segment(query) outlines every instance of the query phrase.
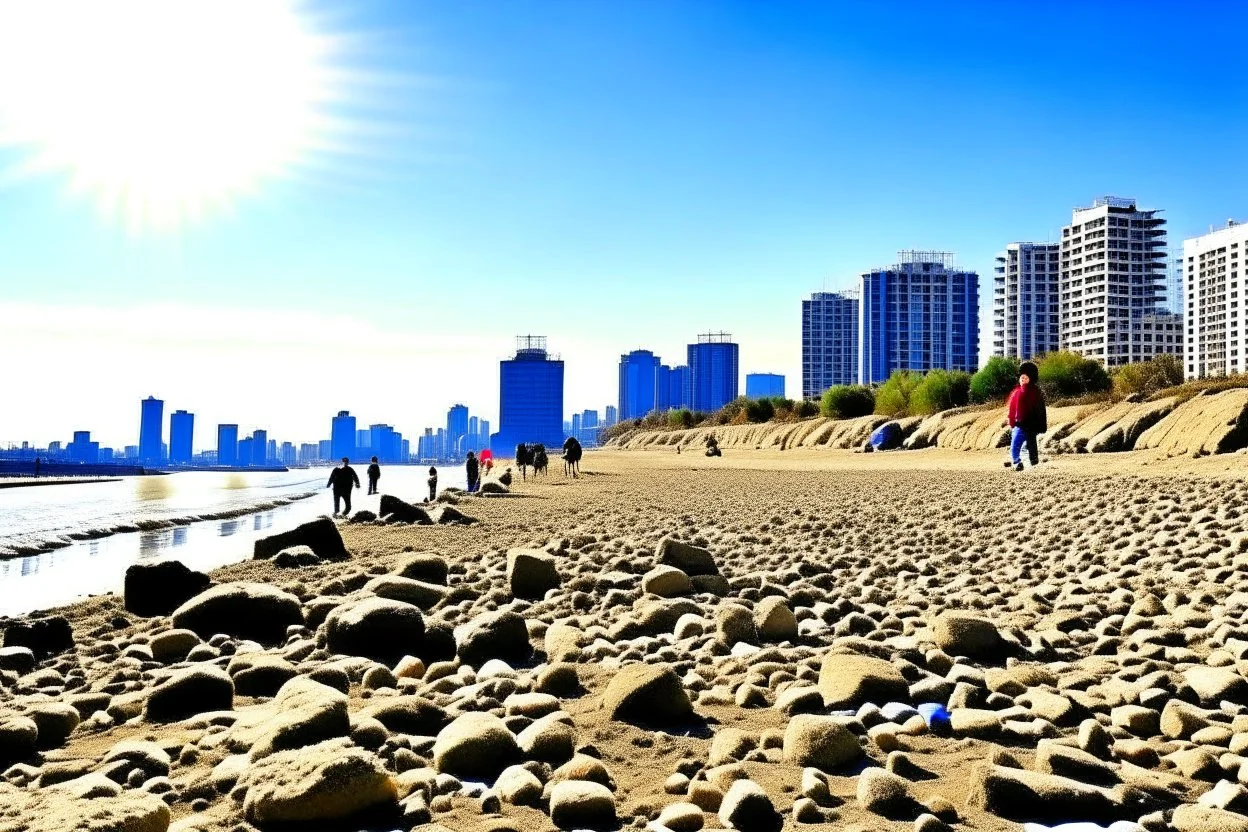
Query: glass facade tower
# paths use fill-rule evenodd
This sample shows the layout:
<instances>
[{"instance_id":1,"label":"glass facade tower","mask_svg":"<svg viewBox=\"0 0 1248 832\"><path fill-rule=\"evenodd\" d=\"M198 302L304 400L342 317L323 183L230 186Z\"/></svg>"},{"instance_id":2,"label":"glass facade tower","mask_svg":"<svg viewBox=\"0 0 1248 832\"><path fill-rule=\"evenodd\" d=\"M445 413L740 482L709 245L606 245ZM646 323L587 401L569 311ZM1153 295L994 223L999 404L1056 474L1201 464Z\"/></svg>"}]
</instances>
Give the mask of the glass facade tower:
<instances>
[{"instance_id":1,"label":"glass facade tower","mask_svg":"<svg viewBox=\"0 0 1248 832\"><path fill-rule=\"evenodd\" d=\"M515 357L500 362L500 424L498 433L492 437L491 446L496 452L509 455L518 443L540 443L553 450L562 446L564 367L563 361L547 353L545 336L518 336Z\"/></svg>"}]
</instances>

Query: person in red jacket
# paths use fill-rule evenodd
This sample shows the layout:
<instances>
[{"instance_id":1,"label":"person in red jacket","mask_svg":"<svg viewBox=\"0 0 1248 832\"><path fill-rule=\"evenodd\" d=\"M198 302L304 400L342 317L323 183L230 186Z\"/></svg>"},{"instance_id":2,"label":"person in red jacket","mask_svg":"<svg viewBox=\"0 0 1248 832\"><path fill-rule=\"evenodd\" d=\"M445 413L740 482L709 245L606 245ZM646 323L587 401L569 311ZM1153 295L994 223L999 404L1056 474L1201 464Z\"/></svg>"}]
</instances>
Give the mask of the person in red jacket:
<instances>
[{"instance_id":1,"label":"person in red jacket","mask_svg":"<svg viewBox=\"0 0 1248 832\"><path fill-rule=\"evenodd\" d=\"M1007 400L1008 421L1011 429L1011 461L1005 464L1016 471L1022 471L1024 467L1021 458L1022 447L1026 445L1031 466L1035 466L1039 463L1038 435L1047 432L1047 416L1045 400L1038 384L1038 370L1036 365L1031 361L1021 364L1019 383Z\"/></svg>"}]
</instances>

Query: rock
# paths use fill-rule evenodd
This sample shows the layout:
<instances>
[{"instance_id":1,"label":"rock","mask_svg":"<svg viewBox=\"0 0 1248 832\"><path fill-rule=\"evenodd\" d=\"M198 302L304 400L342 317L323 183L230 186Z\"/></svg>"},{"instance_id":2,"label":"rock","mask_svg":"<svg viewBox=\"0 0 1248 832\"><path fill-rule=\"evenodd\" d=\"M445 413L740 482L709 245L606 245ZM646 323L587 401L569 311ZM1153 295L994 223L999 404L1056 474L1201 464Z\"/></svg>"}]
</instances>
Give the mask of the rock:
<instances>
[{"instance_id":1,"label":"rock","mask_svg":"<svg viewBox=\"0 0 1248 832\"><path fill-rule=\"evenodd\" d=\"M380 498L379 505L379 512L380 517L390 522L409 523L419 525L432 525L433 521L427 511L419 506L411 504L391 495L382 494Z\"/></svg>"},{"instance_id":2,"label":"rock","mask_svg":"<svg viewBox=\"0 0 1248 832\"><path fill-rule=\"evenodd\" d=\"M872 767L866 769L859 775L856 790L856 799L861 806L869 811L894 819L915 816L917 803L910 791L908 782L900 776L886 770Z\"/></svg>"},{"instance_id":3,"label":"rock","mask_svg":"<svg viewBox=\"0 0 1248 832\"><path fill-rule=\"evenodd\" d=\"M0 718L0 770L11 764L28 758L35 753L38 737L38 726L31 718L24 716L11 716L7 718Z\"/></svg>"},{"instance_id":4,"label":"rock","mask_svg":"<svg viewBox=\"0 0 1248 832\"><path fill-rule=\"evenodd\" d=\"M554 663L575 661L581 657L581 644L584 638L583 630L557 621L547 629L543 639L543 647L548 661Z\"/></svg>"},{"instance_id":5,"label":"rock","mask_svg":"<svg viewBox=\"0 0 1248 832\"><path fill-rule=\"evenodd\" d=\"M829 653L823 658L818 681L818 687L827 707L834 710L855 709L865 703L881 703L908 700L909 687L904 677L891 663L879 658L854 654Z\"/></svg>"},{"instance_id":6,"label":"rock","mask_svg":"<svg viewBox=\"0 0 1248 832\"><path fill-rule=\"evenodd\" d=\"M445 559L438 555L430 553L421 553L409 557L395 573L398 576L433 584L445 586L448 580L449 568Z\"/></svg>"},{"instance_id":7,"label":"rock","mask_svg":"<svg viewBox=\"0 0 1248 832\"><path fill-rule=\"evenodd\" d=\"M1037 747L1034 768L1038 771L1068 777L1082 782L1114 786L1119 781L1113 767L1087 752L1048 740L1041 740Z\"/></svg>"},{"instance_id":8,"label":"rock","mask_svg":"<svg viewBox=\"0 0 1248 832\"><path fill-rule=\"evenodd\" d=\"M364 524L376 522L379 518L375 512L366 509L362 509L354 512L347 521L351 524Z\"/></svg>"},{"instance_id":9,"label":"rock","mask_svg":"<svg viewBox=\"0 0 1248 832\"><path fill-rule=\"evenodd\" d=\"M770 596L763 599L755 606L753 618L758 633L764 640L776 642L791 640L797 637L797 622L794 614L785 599L777 596Z\"/></svg>"},{"instance_id":10,"label":"rock","mask_svg":"<svg viewBox=\"0 0 1248 832\"><path fill-rule=\"evenodd\" d=\"M1138 705L1129 704L1112 708L1110 715L1112 725L1125 729L1138 737L1151 737L1160 731L1160 715L1158 711Z\"/></svg>"},{"instance_id":11,"label":"rock","mask_svg":"<svg viewBox=\"0 0 1248 832\"><path fill-rule=\"evenodd\" d=\"M241 713L226 735L228 747L237 752L248 752L251 759L260 759L276 752L297 749L347 735L350 729L346 694L304 676L297 676L284 684L273 699L263 707Z\"/></svg>"},{"instance_id":12,"label":"rock","mask_svg":"<svg viewBox=\"0 0 1248 832\"><path fill-rule=\"evenodd\" d=\"M519 765L513 765L501 772L494 785L494 790L503 801L516 805L532 805L539 801L543 792L543 784L534 774L524 767Z\"/></svg>"},{"instance_id":13,"label":"rock","mask_svg":"<svg viewBox=\"0 0 1248 832\"><path fill-rule=\"evenodd\" d=\"M1007 819L1047 822L1060 822L1075 818L1093 821L1112 820L1124 813L1122 805L1112 791L1059 776L984 763L976 767L972 774L967 804Z\"/></svg>"},{"instance_id":14,"label":"rock","mask_svg":"<svg viewBox=\"0 0 1248 832\"><path fill-rule=\"evenodd\" d=\"M171 629L153 636L150 645L154 660L167 664L183 661L194 647L202 643L200 637L190 630L186 629Z\"/></svg>"},{"instance_id":15,"label":"rock","mask_svg":"<svg viewBox=\"0 0 1248 832\"><path fill-rule=\"evenodd\" d=\"M610 719L644 725L670 725L688 721L693 715L692 706L687 693L678 676L670 667L660 664L631 664L617 670L608 684L603 696L603 705Z\"/></svg>"},{"instance_id":16,"label":"rock","mask_svg":"<svg viewBox=\"0 0 1248 832\"><path fill-rule=\"evenodd\" d=\"M0 647L0 671L5 670L14 672L20 676L31 672L36 667L36 660L34 652L28 647L20 646Z\"/></svg>"},{"instance_id":17,"label":"rock","mask_svg":"<svg viewBox=\"0 0 1248 832\"><path fill-rule=\"evenodd\" d=\"M273 697L283 685L296 675L296 669L291 663L280 657L262 653L243 653L232 658L227 666L227 672L234 683L235 691L238 695L253 697Z\"/></svg>"},{"instance_id":18,"label":"rock","mask_svg":"<svg viewBox=\"0 0 1248 832\"><path fill-rule=\"evenodd\" d=\"M693 585L688 575L679 569L671 566L661 565L655 567L641 577L642 591L665 598L671 598L689 595L693 592Z\"/></svg>"},{"instance_id":19,"label":"rock","mask_svg":"<svg viewBox=\"0 0 1248 832\"><path fill-rule=\"evenodd\" d=\"M288 531L256 540L253 550L253 559L267 559L272 558L284 549L296 546L306 546L321 559L332 561L340 561L350 559L335 522L326 515Z\"/></svg>"},{"instance_id":20,"label":"rock","mask_svg":"<svg viewBox=\"0 0 1248 832\"><path fill-rule=\"evenodd\" d=\"M124 740L115 744L102 759L101 764L105 766L112 762L123 761L133 768L139 768L149 777L168 775L172 762L170 755L162 748L154 742L139 740Z\"/></svg>"},{"instance_id":21,"label":"rock","mask_svg":"<svg viewBox=\"0 0 1248 832\"><path fill-rule=\"evenodd\" d=\"M568 780L554 784L550 798L550 814L552 822L560 829L595 829L600 830L613 829L617 826L615 800L610 790L601 784L589 781Z\"/></svg>"},{"instance_id":22,"label":"rock","mask_svg":"<svg viewBox=\"0 0 1248 832\"><path fill-rule=\"evenodd\" d=\"M726 827L744 832L779 832L783 823L783 818L776 810L771 800L759 784L749 779L740 779L733 782L724 796L718 811L719 819Z\"/></svg>"},{"instance_id":23,"label":"rock","mask_svg":"<svg viewBox=\"0 0 1248 832\"><path fill-rule=\"evenodd\" d=\"M550 665L539 674L535 684L534 691L567 698L574 697L583 692L576 665L564 662Z\"/></svg>"},{"instance_id":24,"label":"rock","mask_svg":"<svg viewBox=\"0 0 1248 832\"><path fill-rule=\"evenodd\" d=\"M656 553L657 563L677 568L690 577L705 575L720 575L719 570L713 556L707 549L666 536L658 544Z\"/></svg>"},{"instance_id":25,"label":"rock","mask_svg":"<svg viewBox=\"0 0 1248 832\"><path fill-rule=\"evenodd\" d=\"M1188 669L1183 674L1184 680L1200 698L1203 704L1216 707L1221 701L1228 701L1238 704L1248 703L1248 682L1232 669L1221 667L1196 666Z\"/></svg>"},{"instance_id":26,"label":"rock","mask_svg":"<svg viewBox=\"0 0 1248 832\"><path fill-rule=\"evenodd\" d=\"M417 607L427 612L445 599L448 589L443 585L426 582L394 575L383 575L372 579L363 587L364 591L370 592L379 597L403 602Z\"/></svg>"},{"instance_id":27,"label":"rock","mask_svg":"<svg viewBox=\"0 0 1248 832\"><path fill-rule=\"evenodd\" d=\"M715 618L716 630L716 640L720 645L731 648L736 643L756 644L758 640L758 635L751 612L743 606L736 604L723 604L716 612Z\"/></svg>"},{"instance_id":28,"label":"rock","mask_svg":"<svg viewBox=\"0 0 1248 832\"><path fill-rule=\"evenodd\" d=\"M277 752L252 764L240 779L239 786L247 789L242 808L247 820L261 826L288 823L325 823L349 818L370 810L398 803L396 784L375 755L340 738L295 750Z\"/></svg>"},{"instance_id":29,"label":"rock","mask_svg":"<svg viewBox=\"0 0 1248 832\"><path fill-rule=\"evenodd\" d=\"M1171 820L1171 825L1175 832L1248 832L1248 817L1237 813L1209 807L1187 804L1176 808Z\"/></svg>"},{"instance_id":30,"label":"rock","mask_svg":"<svg viewBox=\"0 0 1248 832\"><path fill-rule=\"evenodd\" d=\"M448 723L450 719L445 710L433 702L421 696L413 695L390 698L369 706L361 711L362 716L377 720L391 731L410 735L427 736L437 735Z\"/></svg>"},{"instance_id":31,"label":"rock","mask_svg":"<svg viewBox=\"0 0 1248 832\"><path fill-rule=\"evenodd\" d=\"M1197 802L1202 806L1234 812L1243 815L1248 813L1248 789L1238 783L1233 783L1227 780L1220 780L1211 790L1201 795Z\"/></svg>"},{"instance_id":32,"label":"rock","mask_svg":"<svg viewBox=\"0 0 1248 832\"><path fill-rule=\"evenodd\" d=\"M513 665L522 664L532 656L532 649L524 619L510 610L501 610L480 614L461 628L456 628L457 655L461 661L478 667L493 657Z\"/></svg>"},{"instance_id":33,"label":"rock","mask_svg":"<svg viewBox=\"0 0 1248 832\"><path fill-rule=\"evenodd\" d=\"M557 570L555 557L544 552L524 549L510 549L507 553L507 577L512 594L517 598L533 600L541 600L549 590L560 587L561 580Z\"/></svg>"},{"instance_id":34,"label":"rock","mask_svg":"<svg viewBox=\"0 0 1248 832\"><path fill-rule=\"evenodd\" d=\"M704 822L702 810L699 806L686 802L677 802L664 807L657 820L658 825L673 832L697 832L703 828Z\"/></svg>"},{"instance_id":35,"label":"rock","mask_svg":"<svg viewBox=\"0 0 1248 832\"><path fill-rule=\"evenodd\" d=\"M169 808L157 795L131 790L118 795L81 798L64 789L50 788L27 791L0 784L0 832L98 832L167 832L172 817Z\"/></svg>"},{"instance_id":36,"label":"rock","mask_svg":"<svg viewBox=\"0 0 1248 832\"><path fill-rule=\"evenodd\" d=\"M481 485L478 493L485 495L504 495L510 493L508 485L504 483L501 476L499 480L486 480Z\"/></svg>"},{"instance_id":37,"label":"rock","mask_svg":"<svg viewBox=\"0 0 1248 832\"><path fill-rule=\"evenodd\" d=\"M58 747L66 741L81 721L81 717L77 710L69 704L58 702L39 702L30 707L26 714L36 723L38 730L38 748L49 749Z\"/></svg>"},{"instance_id":38,"label":"rock","mask_svg":"<svg viewBox=\"0 0 1248 832\"><path fill-rule=\"evenodd\" d=\"M981 617L961 611L946 611L937 616L932 626L934 640L939 647L951 656L962 656L983 660L990 660L1000 657L1006 645L996 626L991 622Z\"/></svg>"},{"instance_id":39,"label":"rock","mask_svg":"<svg viewBox=\"0 0 1248 832\"><path fill-rule=\"evenodd\" d=\"M155 688L147 698L144 713L147 719L157 722L170 722L180 720L207 711L230 710L233 704L234 686L228 674L217 665L204 664L179 671Z\"/></svg>"},{"instance_id":40,"label":"rock","mask_svg":"<svg viewBox=\"0 0 1248 832\"><path fill-rule=\"evenodd\" d=\"M72 648L74 644L72 629L67 619L62 616L47 616L35 618L29 617L10 621L5 625L3 647L25 647L30 649L38 661Z\"/></svg>"},{"instance_id":41,"label":"rock","mask_svg":"<svg viewBox=\"0 0 1248 832\"><path fill-rule=\"evenodd\" d=\"M126 569L124 581L124 598L125 608L136 615L147 617L168 615L188 600L211 586L211 579L204 573L192 570L176 559L153 563L135 563Z\"/></svg>"},{"instance_id":42,"label":"rock","mask_svg":"<svg viewBox=\"0 0 1248 832\"><path fill-rule=\"evenodd\" d=\"M267 644L282 643L285 639L287 627L303 623L302 609L297 597L266 584L247 582L235 582L215 586L189 599L172 613L172 622L175 628L189 629L204 639L222 633Z\"/></svg>"},{"instance_id":43,"label":"rock","mask_svg":"<svg viewBox=\"0 0 1248 832\"><path fill-rule=\"evenodd\" d=\"M475 518L464 514L452 506L448 505L440 505L430 510L430 518L435 524L444 525L471 525L479 521Z\"/></svg>"},{"instance_id":44,"label":"rock","mask_svg":"<svg viewBox=\"0 0 1248 832\"><path fill-rule=\"evenodd\" d=\"M305 545L286 547L279 552L270 560L275 567L286 569L307 567L322 564L322 560L311 548Z\"/></svg>"},{"instance_id":45,"label":"rock","mask_svg":"<svg viewBox=\"0 0 1248 832\"><path fill-rule=\"evenodd\" d=\"M861 758L863 751L857 737L834 717L805 714L800 714L791 718L784 733L783 746L784 759L792 764L829 771L837 770Z\"/></svg>"},{"instance_id":46,"label":"rock","mask_svg":"<svg viewBox=\"0 0 1248 832\"><path fill-rule=\"evenodd\" d=\"M391 666L405 655L421 655L425 633L425 622L419 608L410 604L385 598L373 597L343 604L330 612L325 621L326 645L331 652L368 658Z\"/></svg>"},{"instance_id":47,"label":"rock","mask_svg":"<svg viewBox=\"0 0 1248 832\"><path fill-rule=\"evenodd\" d=\"M521 758L521 753L515 737L500 718L487 713L469 712L458 717L438 733L433 748L434 767L440 772L473 779L492 777Z\"/></svg>"}]
</instances>

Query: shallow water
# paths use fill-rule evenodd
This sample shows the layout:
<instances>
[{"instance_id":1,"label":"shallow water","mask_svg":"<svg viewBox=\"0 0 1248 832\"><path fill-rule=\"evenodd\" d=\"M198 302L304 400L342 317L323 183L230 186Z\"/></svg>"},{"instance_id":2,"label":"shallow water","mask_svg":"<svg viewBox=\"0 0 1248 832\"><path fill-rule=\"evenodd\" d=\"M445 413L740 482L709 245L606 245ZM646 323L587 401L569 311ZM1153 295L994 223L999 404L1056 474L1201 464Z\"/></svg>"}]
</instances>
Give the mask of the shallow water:
<instances>
[{"instance_id":1,"label":"shallow water","mask_svg":"<svg viewBox=\"0 0 1248 832\"><path fill-rule=\"evenodd\" d=\"M117 482L0 489L0 551L27 553L0 561L0 615L14 615L69 602L88 595L121 590L125 569L132 563L174 557L194 569L206 570L250 558L255 538L286 530L333 509L332 497L325 487L327 469L298 469L283 473L187 472L158 477L130 478ZM426 496L427 467L390 465L382 470L381 491L414 501ZM439 487L464 487L463 468L440 468ZM378 509L378 496L368 497L363 488L354 492L353 509Z\"/></svg>"}]
</instances>

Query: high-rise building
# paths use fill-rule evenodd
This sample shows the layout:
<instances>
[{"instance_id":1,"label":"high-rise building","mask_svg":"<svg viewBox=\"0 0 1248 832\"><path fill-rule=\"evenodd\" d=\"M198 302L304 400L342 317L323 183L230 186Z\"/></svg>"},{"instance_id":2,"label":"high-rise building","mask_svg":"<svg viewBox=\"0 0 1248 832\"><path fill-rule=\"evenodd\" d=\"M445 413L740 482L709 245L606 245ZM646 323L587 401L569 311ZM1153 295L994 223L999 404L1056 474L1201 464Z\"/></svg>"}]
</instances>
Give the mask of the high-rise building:
<instances>
[{"instance_id":1,"label":"high-rise building","mask_svg":"<svg viewBox=\"0 0 1248 832\"><path fill-rule=\"evenodd\" d=\"M575 436L580 433L582 426L582 417L580 413L574 413L571 417L568 434Z\"/></svg>"},{"instance_id":2,"label":"high-rise building","mask_svg":"<svg viewBox=\"0 0 1248 832\"><path fill-rule=\"evenodd\" d=\"M357 428L355 432L355 452L362 456L366 456L371 446L371 431L368 429L361 429Z\"/></svg>"},{"instance_id":3,"label":"high-rise building","mask_svg":"<svg viewBox=\"0 0 1248 832\"><path fill-rule=\"evenodd\" d=\"M318 459L321 461L332 461L336 464L339 460L333 456L332 439L318 440Z\"/></svg>"},{"instance_id":4,"label":"high-rise building","mask_svg":"<svg viewBox=\"0 0 1248 832\"><path fill-rule=\"evenodd\" d=\"M830 386L849 385L858 383L859 317L859 301L857 291L816 292L802 302L802 397L808 399L820 397Z\"/></svg>"},{"instance_id":5,"label":"high-rise building","mask_svg":"<svg viewBox=\"0 0 1248 832\"><path fill-rule=\"evenodd\" d=\"M281 443L278 458L283 464L288 466L295 464L297 459L295 446L292 442L285 441Z\"/></svg>"},{"instance_id":6,"label":"high-rise building","mask_svg":"<svg viewBox=\"0 0 1248 832\"><path fill-rule=\"evenodd\" d=\"M332 459L336 462L344 457L351 458L356 457L356 418L347 411L343 410L338 412L337 416L333 417L331 425L331 443Z\"/></svg>"},{"instance_id":7,"label":"high-rise building","mask_svg":"<svg viewBox=\"0 0 1248 832\"><path fill-rule=\"evenodd\" d=\"M655 395L655 409L661 413L665 412L671 408L671 367L665 364L659 364L656 370Z\"/></svg>"},{"instance_id":8,"label":"high-rise building","mask_svg":"<svg viewBox=\"0 0 1248 832\"><path fill-rule=\"evenodd\" d=\"M604 409L604 426L612 426L618 423L618 411L615 405L606 405Z\"/></svg>"},{"instance_id":9,"label":"high-rise building","mask_svg":"<svg viewBox=\"0 0 1248 832\"><path fill-rule=\"evenodd\" d=\"M483 446L480 442L480 421L478 417L474 416L470 416L468 420L467 436L469 437L469 450L478 450Z\"/></svg>"},{"instance_id":10,"label":"high-rise building","mask_svg":"<svg viewBox=\"0 0 1248 832\"><path fill-rule=\"evenodd\" d=\"M141 402L141 419L139 445L139 456L141 461L145 463L160 463L163 459L162 449L163 443L163 401L150 396Z\"/></svg>"},{"instance_id":11,"label":"high-rise building","mask_svg":"<svg viewBox=\"0 0 1248 832\"><path fill-rule=\"evenodd\" d=\"M785 397L785 378L784 374L766 373L752 373L746 375L746 397L752 399L778 397Z\"/></svg>"},{"instance_id":12,"label":"high-rise building","mask_svg":"<svg viewBox=\"0 0 1248 832\"><path fill-rule=\"evenodd\" d=\"M1004 251L997 255L994 271L993 326L993 355L1028 360L1060 349L1060 243L1013 242L1007 245Z\"/></svg>"},{"instance_id":13,"label":"high-rise building","mask_svg":"<svg viewBox=\"0 0 1248 832\"><path fill-rule=\"evenodd\" d=\"M90 431L74 431L73 439L66 447L66 453L72 461L87 464L97 464L101 458L99 443L91 440Z\"/></svg>"},{"instance_id":14,"label":"high-rise building","mask_svg":"<svg viewBox=\"0 0 1248 832\"><path fill-rule=\"evenodd\" d=\"M318 443L301 443L299 447L298 460L299 464L310 464L320 461L320 448Z\"/></svg>"},{"instance_id":15,"label":"high-rise building","mask_svg":"<svg viewBox=\"0 0 1248 832\"><path fill-rule=\"evenodd\" d=\"M563 404L564 362L547 353L545 336L518 336L515 357L500 362L500 431L491 438L491 446L500 452L509 453L519 443L541 443L550 448L559 448L563 440L561 435Z\"/></svg>"},{"instance_id":16,"label":"high-rise building","mask_svg":"<svg viewBox=\"0 0 1248 832\"><path fill-rule=\"evenodd\" d=\"M446 433L451 446L457 453L461 451L466 452L467 448L461 448L468 434L469 412L468 408L462 404L456 404L448 409Z\"/></svg>"},{"instance_id":17,"label":"high-rise building","mask_svg":"<svg viewBox=\"0 0 1248 832\"><path fill-rule=\"evenodd\" d=\"M978 273L954 268L951 252L901 251L895 265L865 273L861 277L859 328L859 384L881 383L897 370L924 372L934 369L978 371L978 289Z\"/></svg>"},{"instance_id":18,"label":"high-rise building","mask_svg":"<svg viewBox=\"0 0 1248 832\"><path fill-rule=\"evenodd\" d=\"M239 462L238 445L238 424L218 424L217 459L217 464L223 466L237 466Z\"/></svg>"},{"instance_id":19,"label":"high-rise building","mask_svg":"<svg viewBox=\"0 0 1248 832\"><path fill-rule=\"evenodd\" d=\"M241 467L246 467L251 465L254 454L254 441L250 436L239 441L237 447L239 457L238 464Z\"/></svg>"},{"instance_id":20,"label":"high-rise building","mask_svg":"<svg viewBox=\"0 0 1248 832\"><path fill-rule=\"evenodd\" d=\"M184 410L177 410L170 416L169 462L188 464L192 461L193 453L192 449L193 441L194 415Z\"/></svg>"},{"instance_id":21,"label":"high-rise building","mask_svg":"<svg viewBox=\"0 0 1248 832\"><path fill-rule=\"evenodd\" d=\"M1074 209L1071 224L1063 228L1060 249L1060 347L1113 367L1152 358L1158 353L1155 342L1146 349L1143 341L1135 338L1136 323L1142 315L1158 313L1163 296L1167 265L1165 221L1156 210L1138 210L1135 200L1108 196L1096 199L1090 207Z\"/></svg>"},{"instance_id":22,"label":"high-rise building","mask_svg":"<svg viewBox=\"0 0 1248 832\"><path fill-rule=\"evenodd\" d=\"M587 409L582 412L581 423L583 429L599 428L599 415L597 410Z\"/></svg>"},{"instance_id":23,"label":"high-rise building","mask_svg":"<svg viewBox=\"0 0 1248 832\"><path fill-rule=\"evenodd\" d=\"M659 374L660 360L652 351L639 349L621 356L618 369L619 379L618 396L620 418L625 420L642 418L656 409L658 399L656 386Z\"/></svg>"},{"instance_id":24,"label":"high-rise building","mask_svg":"<svg viewBox=\"0 0 1248 832\"><path fill-rule=\"evenodd\" d=\"M688 344L687 351L692 393L692 407L695 411L708 412L717 410L738 396L739 384L739 349L727 332L699 334L696 344Z\"/></svg>"},{"instance_id":25,"label":"high-rise building","mask_svg":"<svg viewBox=\"0 0 1248 832\"><path fill-rule=\"evenodd\" d=\"M400 448L402 440L401 434L395 431L392 425L381 424L370 425L370 456L377 456L380 462L387 463L395 463L400 462Z\"/></svg>"},{"instance_id":26,"label":"high-rise building","mask_svg":"<svg viewBox=\"0 0 1248 832\"><path fill-rule=\"evenodd\" d=\"M1184 370L1187 380L1248 372L1248 285L1248 224L1228 220L1225 227L1184 241L1184 289L1186 293L1185 319L1186 339Z\"/></svg>"},{"instance_id":27,"label":"high-rise building","mask_svg":"<svg viewBox=\"0 0 1248 832\"><path fill-rule=\"evenodd\" d=\"M693 408L692 381L689 365L679 365L671 367L669 375L669 390L668 397L669 409Z\"/></svg>"},{"instance_id":28,"label":"high-rise building","mask_svg":"<svg viewBox=\"0 0 1248 832\"><path fill-rule=\"evenodd\" d=\"M252 439L250 464L254 466L262 466L267 463L268 451L268 439L266 430L254 430L251 439Z\"/></svg>"}]
</instances>

